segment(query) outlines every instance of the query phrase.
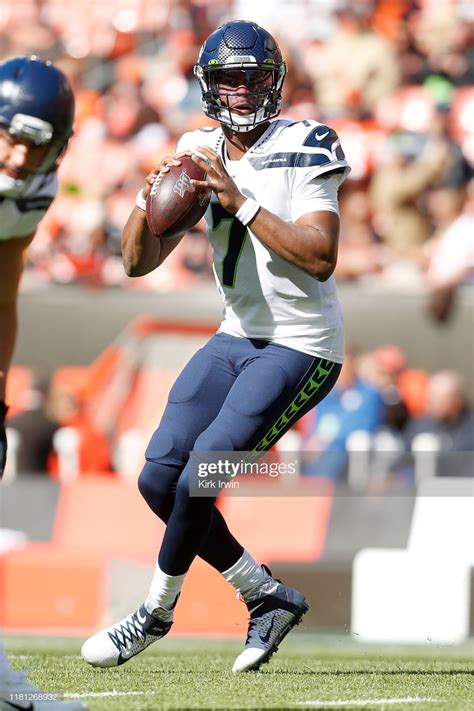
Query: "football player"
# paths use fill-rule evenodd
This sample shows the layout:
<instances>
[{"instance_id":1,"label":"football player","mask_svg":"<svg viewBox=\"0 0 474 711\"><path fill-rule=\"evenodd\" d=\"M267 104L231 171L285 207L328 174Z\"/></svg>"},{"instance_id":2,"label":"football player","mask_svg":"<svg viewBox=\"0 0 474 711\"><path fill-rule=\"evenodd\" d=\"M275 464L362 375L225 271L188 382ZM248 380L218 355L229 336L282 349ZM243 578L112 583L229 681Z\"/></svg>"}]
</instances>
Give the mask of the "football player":
<instances>
[{"instance_id":1,"label":"football player","mask_svg":"<svg viewBox=\"0 0 474 711\"><path fill-rule=\"evenodd\" d=\"M17 325L16 305L19 281L22 271L24 251L33 239L38 225L56 195L58 185L57 167L72 133L74 114L74 96L66 77L54 66L35 57L15 57L0 64L0 478L6 465L7 443L5 431L5 418L8 410L5 400L7 375L15 344ZM0 646L0 710L29 709L33 711L74 711L87 708L79 701L50 700L40 689L28 682L23 672L11 670Z\"/></svg>"},{"instance_id":2,"label":"football player","mask_svg":"<svg viewBox=\"0 0 474 711\"><path fill-rule=\"evenodd\" d=\"M167 523L148 597L137 611L86 641L81 652L88 663L105 667L121 664L169 632L182 583L196 554L206 561L237 589L251 614L245 647L234 663L233 672L256 670L271 657L285 636L309 608L302 593L273 578L232 535L212 498L189 495L199 469L199 453L267 450L306 412L315 406L334 386L343 361L343 324L333 274L336 263L339 227L337 189L349 170L336 132L313 120L295 122L278 118L286 66L274 37L253 22L236 21L223 24L204 43L195 68L205 114L221 125L185 134L178 143L176 155L164 157L147 180L123 231L123 261L128 276L140 276L160 266L180 239L157 239L148 229L144 210L145 199L158 172L179 164L184 152L206 171L207 181L191 181L196 188L213 191L206 215L217 283L225 304L224 317L217 334L188 363L172 388L163 417L146 450L146 463L139 479L139 489L153 511Z\"/></svg>"}]
</instances>

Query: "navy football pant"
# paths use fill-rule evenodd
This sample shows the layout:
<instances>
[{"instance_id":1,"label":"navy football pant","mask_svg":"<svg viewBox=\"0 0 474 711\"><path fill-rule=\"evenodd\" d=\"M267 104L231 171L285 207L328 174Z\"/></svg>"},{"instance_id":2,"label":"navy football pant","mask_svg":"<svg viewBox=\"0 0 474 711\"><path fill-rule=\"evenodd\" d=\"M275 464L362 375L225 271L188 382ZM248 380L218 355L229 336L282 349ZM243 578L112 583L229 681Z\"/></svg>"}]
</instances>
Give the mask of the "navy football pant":
<instances>
[{"instance_id":1,"label":"navy football pant","mask_svg":"<svg viewBox=\"0 0 474 711\"><path fill-rule=\"evenodd\" d=\"M178 575L186 572L197 554L221 572L231 567L242 555L243 549L230 532L212 497L191 497L189 493L189 477L195 475L195 462L190 457L190 451L209 452L268 450L301 417L325 397L335 384L341 368L340 364L312 356L269 341L234 337L226 334L217 334L191 358L172 387L161 422L151 439L145 454L147 462L139 478L139 489L150 507L167 525L158 559L161 570L170 575Z\"/></svg>"}]
</instances>

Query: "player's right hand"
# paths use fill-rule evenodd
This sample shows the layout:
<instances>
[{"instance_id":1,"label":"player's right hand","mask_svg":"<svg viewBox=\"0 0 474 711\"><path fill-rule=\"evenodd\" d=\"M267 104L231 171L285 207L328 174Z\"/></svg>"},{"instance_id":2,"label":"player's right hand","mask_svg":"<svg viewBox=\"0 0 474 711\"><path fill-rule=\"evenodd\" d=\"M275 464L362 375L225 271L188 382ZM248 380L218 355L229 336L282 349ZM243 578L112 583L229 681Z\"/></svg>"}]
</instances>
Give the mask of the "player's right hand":
<instances>
[{"instance_id":1,"label":"player's right hand","mask_svg":"<svg viewBox=\"0 0 474 711\"><path fill-rule=\"evenodd\" d=\"M172 156L164 156L157 165L146 177L143 189L143 194L146 199L158 174L164 172L168 172L171 166L181 165L180 158L185 155L192 155L192 151L182 151Z\"/></svg>"},{"instance_id":2,"label":"player's right hand","mask_svg":"<svg viewBox=\"0 0 474 711\"><path fill-rule=\"evenodd\" d=\"M7 451L7 442L5 426L5 417L8 409L3 401L0 401L0 478L2 477L5 468Z\"/></svg>"}]
</instances>

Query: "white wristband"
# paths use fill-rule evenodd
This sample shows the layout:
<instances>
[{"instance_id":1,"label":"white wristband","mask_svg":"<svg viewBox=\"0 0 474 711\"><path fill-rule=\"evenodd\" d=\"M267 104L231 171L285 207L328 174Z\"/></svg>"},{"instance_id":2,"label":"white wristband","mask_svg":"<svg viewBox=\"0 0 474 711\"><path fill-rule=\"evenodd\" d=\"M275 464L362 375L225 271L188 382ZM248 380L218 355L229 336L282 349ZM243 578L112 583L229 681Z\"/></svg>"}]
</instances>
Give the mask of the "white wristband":
<instances>
[{"instance_id":1,"label":"white wristband","mask_svg":"<svg viewBox=\"0 0 474 711\"><path fill-rule=\"evenodd\" d=\"M140 190L137 195L136 198L136 206L140 209L144 211L146 211L146 200L143 193L143 190Z\"/></svg>"},{"instance_id":2,"label":"white wristband","mask_svg":"<svg viewBox=\"0 0 474 711\"><path fill-rule=\"evenodd\" d=\"M235 214L235 216L243 225L247 226L250 222L255 216L260 209L261 206L252 198L247 198L240 208Z\"/></svg>"}]
</instances>

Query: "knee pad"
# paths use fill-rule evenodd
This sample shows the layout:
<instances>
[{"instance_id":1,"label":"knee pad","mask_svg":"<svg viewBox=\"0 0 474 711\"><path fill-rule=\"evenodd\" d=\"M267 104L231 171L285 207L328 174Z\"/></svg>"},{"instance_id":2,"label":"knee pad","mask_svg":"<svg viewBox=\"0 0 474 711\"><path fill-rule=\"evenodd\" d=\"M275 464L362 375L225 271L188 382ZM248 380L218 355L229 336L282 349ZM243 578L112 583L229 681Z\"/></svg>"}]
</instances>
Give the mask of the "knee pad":
<instances>
[{"instance_id":1,"label":"knee pad","mask_svg":"<svg viewBox=\"0 0 474 711\"><path fill-rule=\"evenodd\" d=\"M194 437L189 437L188 433L188 429L185 422L181 423L178 419L176 421L163 418L159 426L152 436L145 451L145 458L148 461L175 467L183 468L188 460L189 452L192 447L194 441Z\"/></svg>"},{"instance_id":2,"label":"knee pad","mask_svg":"<svg viewBox=\"0 0 474 711\"><path fill-rule=\"evenodd\" d=\"M219 426L215 424L211 424L196 440L193 450L196 452L221 452L234 451L235 447L234 443L230 434L225 430L223 426Z\"/></svg>"},{"instance_id":3,"label":"knee pad","mask_svg":"<svg viewBox=\"0 0 474 711\"><path fill-rule=\"evenodd\" d=\"M152 462L146 462L138 479L138 488L141 494L150 507L159 518L166 522L168 519L173 507L176 491L176 483L180 474L180 470L160 463Z\"/></svg>"}]
</instances>

